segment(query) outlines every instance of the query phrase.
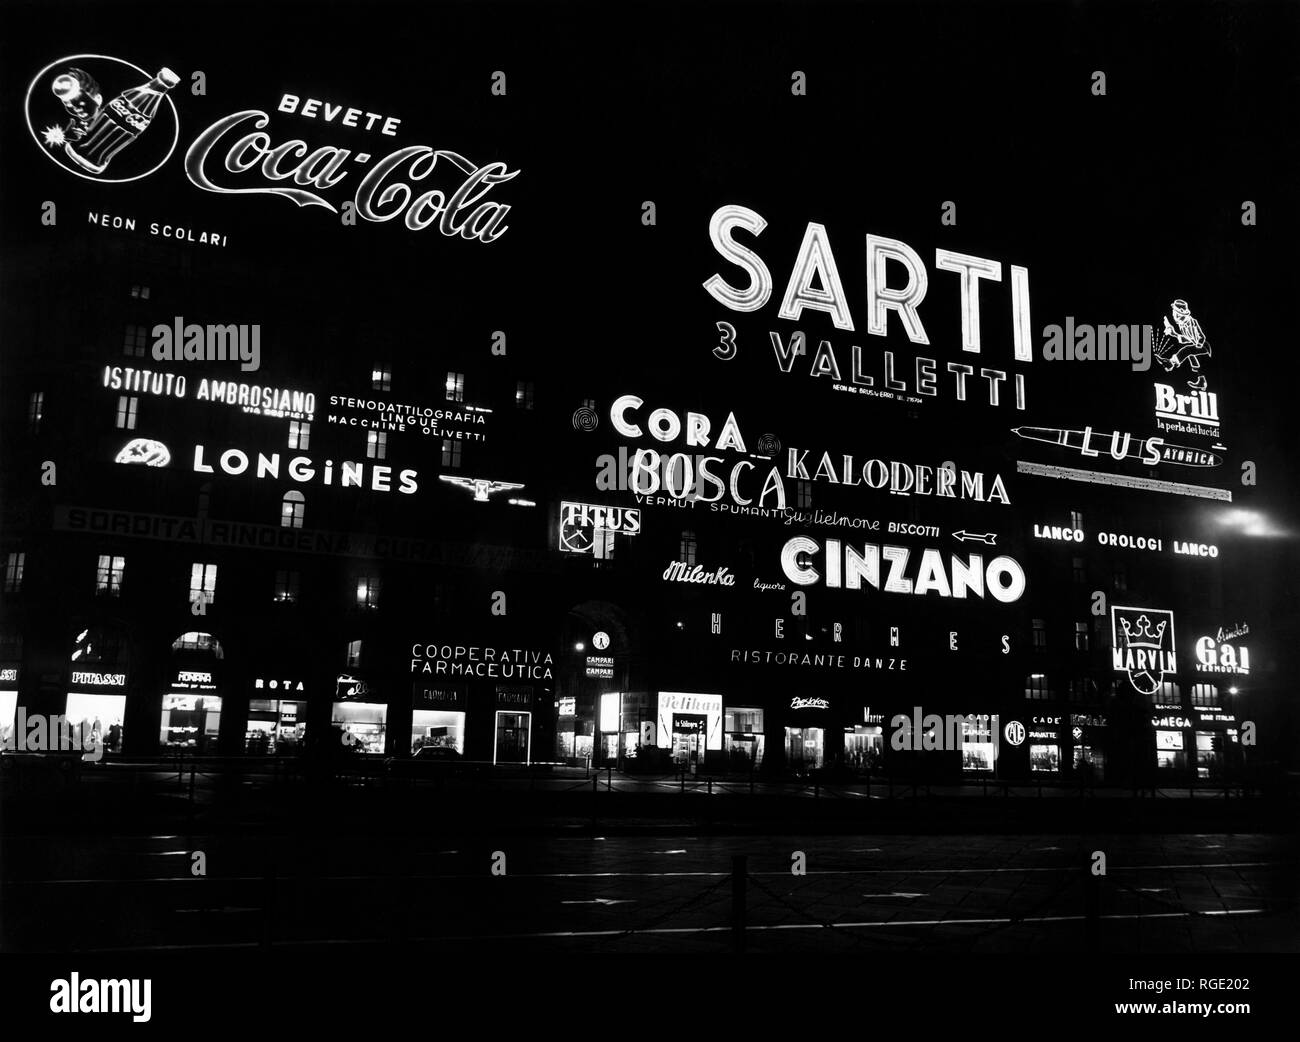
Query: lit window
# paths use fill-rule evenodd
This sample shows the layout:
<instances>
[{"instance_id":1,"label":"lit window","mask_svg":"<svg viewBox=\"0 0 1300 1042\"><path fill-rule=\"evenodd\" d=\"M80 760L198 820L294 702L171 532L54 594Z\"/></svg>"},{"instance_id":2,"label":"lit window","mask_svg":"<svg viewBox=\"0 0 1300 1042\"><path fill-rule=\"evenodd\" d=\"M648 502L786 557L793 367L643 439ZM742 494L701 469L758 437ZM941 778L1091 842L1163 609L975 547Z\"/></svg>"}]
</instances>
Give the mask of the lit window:
<instances>
[{"instance_id":1,"label":"lit window","mask_svg":"<svg viewBox=\"0 0 1300 1042\"><path fill-rule=\"evenodd\" d=\"M515 401L517 408L528 410L534 409L534 383L531 381L517 381Z\"/></svg>"},{"instance_id":2,"label":"lit window","mask_svg":"<svg viewBox=\"0 0 1300 1042\"><path fill-rule=\"evenodd\" d=\"M377 368L372 371L372 386L374 390L379 390L386 391L391 390L391 378L392 376L390 367L385 366L381 368Z\"/></svg>"},{"instance_id":3,"label":"lit window","mask_svg":"<svg viewBox=\"0 0 1300 1042\"><path fill-rule=\"evenodd\" d=\"M346 658L346 666L349 668L360 668L362 657L362 641L358 639L349 642L347 647Z\"/></svg>"},{"instance_id":4,"label":"lit window","mask_svg":"<svg viewBox=\"0 0 1300 1042\"><path fill-rule=\"evenodd\" d=\"M1127 591L1127 575L1126 568L1122 565L1116 565L1113 571L1113 585L1115 590L1120 592Z\"/></svg>"},{"instance_id":5,"label":"lit window","mask_svg":"<svg viewBox=\"0 0 1300 1042\"><path fill-rule=\"evenodd\" d=\"M148 341L148 329L143 325L132 323L125 325L124 334L124 355L134 357L146 357Z\"/></svg>"},{"instance_id":6,"label":"lit window","mask_svg":"<svg viewBox=\"0 0 1300 1042\"><path fill-rule=\"evenodd\" d=\"M29 426L32 433L37 432L43 415L44 391L35 391L30 394L28 416Z\"/></svg>"},{"instance_id":7,"label":"lit window","mask_svg":"<svg viewBox=\"0 0 1300 1042\"><path fill-rule=\"evenodd\" d=\"M1219 694L1217 685L1206 683L1195 683L1192 688L1192 705L1206 707L1219 705Z\"/></svg>"},{"instance_id":8,"label":"lit window","mask_svg":"<svg viewBox=\"0 0 1300 1042\"><path fill-rule=\"evenodd\" d=\"M811 481L805 480L796 480L796 505L800 508L806 508L811 507L812 493L812 486Z\"/></svg>"},{"instance_id":9,"label":"lit window","mask_svg":"<svg viewBox=\"0 0 1300 1042\"><path fill-rule=\"evenodd\" d=\"M310 433L310 421L290 421L288 445L289 448L304 451L309 449Z\"/></svg>"},{"instance_id":10,"label":"lit window","mask_svg":"<svg viewBox=\"0 0 1300 1042\"><path fill-rule=\"evenodd\" d=\"M1046 625L1045 620L1038 618L1032 619L1032 646L1037 651L1041 651L1045 650L1047 643Z\"/></svg>"},{"instance_id":11,"label":"lit window","mask_svg":"<svg viewBox=\"0 0 1300 1042\"><path fill-rule=\"evenodd\" d=\"M292 490L284 494L282 502L282 509L281 526L289 528L303 528L305 508L305 498L302 492Z\"/></svg>"},{"instance_id":12,"label":"lit window","mask_svg":"<svg viewBox=\"0 0 1300 1042\"><path fill-rule=\"evenodd\" d=\"M1090 631L1087 621L1076 621L1074 628L1075 630L1075 649L1081 651L1086 651L1090 650Z\"/></svg>"},{"instance_id":13,"label":"lit window","mask_svg":"<svg viewBox=\"0 0 1300 1042\"><path fill-rule=\"evenodd\" d=\"M1076 529L1083 529L1083 514L1079 511L1071 511L1070 515L1071 519L1071 528Z\"/></svg>"},{"instance_id":14,"label":"lit window","mask_svg":"<svg viewBox=\"0 0 1300 1042\"><path fill-rule=\"evenodd\" d=\"M462 442L452 439L442 439L442 467L447 468L460 468L462 459Z\"/></svg>"},{"instance_id":15,"label":"lit window","mask_svg":"<svg viewBox=\"0 0 1300 1042\"><path fill-rule=\"evenodd\" d=\"M110 596L116 596L120 594L124 571L124 557L111 555L99 555L98 562L96 588L98 593Z\"/></svg>"},{"instance_id":16,"label":"lit window","mask_svg":"<svg viewBox=\"0 0 1300 1042\"><path fill-rule=\"evenodd\" d=\"M17 629L9 628L0 629L0 660L12 661L19 660L23 657L23 637Z\"/></svg>"},{"instance_id":17,"label":"lit window","mask_svg":"<svg viewBox=\"0 0 1300 1042\"><path fill-rule=\"evenodd\" d=\"M1087 571L1085 559L1081 557L1072 557L1072 571L1073 581L1077 583L1087 583Z\"/></svg>"},{"instance_id":18,"label":"lit window","mask_svg":"<svg viewBox=\"0 0 1300 1042\"><path fill-rule=\"evenodd\" d=\"M697 543L696 534L691 530L684 530L681 535L679 550L679 560L688 565L695 566L697 555Z\"/></svg>"},{"instance_id":19,"label":"lit window","mask_svg":"<svg viewBox=\"0 0 1300 1042\"><path fill-rule=\"evenodd\" d=\"M191 605L201 602L208 605L214 603L217 574L217 564L194 563L192 567L189 600Z\"/></svg>"},{"instance_id":20,"label":"lit window","mask_svg":"<svg viewBox=\"0 0 1300 1042\"><path fill-rule=\"evenodd\" d=\"M357 583L357 603L359 607L366 609L377 609L380 585L380 580L378 576L361 576Z\"/></svg>"},{"instance_id":21,"label":"lit window","mask_svg":"<svg viewBox=\"0 0 1300 1042\"><path fill-rule=\"evenodd\" d=\"M593 530L593 553L596 559L609 560L614 556L615 546L615 531L598 527Z\"/></svg>"},{"instance_id":22,"label":"lit window","mask_svg":"<svg viewBox=\"0 0 1300 1042\"><path fill-rule=\"evenodd\" d=\"M134 430L136 427L137 413L139 398L134 396L118 396L116 423L117 429Z\"/></svg>"},{"instance_id":23,"label":"lit window","mask_svg":"<svg viewBox=\"0 0 1300 1042\"><path fill-rule=\"evenodd\" d=\"M1148 701L1152 704L1158 704L1181 705L1181 695L1179 683L1166 680L1162 682L1157 690L1149 694Z\"/></svg>"},{"instance_id":24,"label":"lit window","mask_svg":"<svg viewBox=\"0 0 1300 1042\"><path fill-rule=\"evenodd\" d=\"M386 433L373 430L368 430L367 435L367 457L373 459L386 459L386 443L387 437Z\"/></svg>"},{"instance_id":25,"label":"lit window","mask_svg":"<svg viewBox=\"0 0 1300 1042\"><path fill-rule=\"evenodd\" d=\"M150 299L150 288L148 285L134 284L131 288L130 294L133 299L146 300Z\"/></svg>"},{"instance_id":26,"label":"lit window","mask_svg":"<svg viewBox=\"0 0 1300 1042\"><path fill-rule=\"evenodd\" d=\"M1025 699L1045 700L1051 697L1046 674L1031 674L1025 680Z\"/></svg>"},{"instance_id":27,"label":"lit window","mask_svg":"<svg viewBox=\"0 0 1300 1042\"><path fill-rule=\"evenodd\" d=\"M7 555L4 578L4 588L7 593L17 592L21 587L25 563L25 552L11 552Z\"/></svg>"},{"instance_id":28,"label":"lit window","mask_svg":"<svg viewBox=\"0 0 1300 1042\"><path fill-rule=\"evenodd\" d=\"M274 602L290 604L297 602L299 598L300 580L300 573L295 570L276 570L275 581Z\"/></svg>"},{"instance_id":29,"label":"lit window","mask_svg":"<svg viewBox=\"0 0 1300 1042\"><path fill-rule=\"evenodd\" d=\"M187 631L174 641L172 645L172 650L192 650L209 652L217 659L224 659L224 650L220 642L212 634L198 631Z\"/></svg>"},{"instance_id":30,"label":"lit window","mask_svg":"<svg viewBox=\"0 0 1300 1042\"><path fill-rule=\"evenodd\" d=\"M450 401L461 402L464 400L464 384L465 378L463 373L459 373L452 371L448 371L446 381L446 400Z\"/></svg>"}]
</instances>

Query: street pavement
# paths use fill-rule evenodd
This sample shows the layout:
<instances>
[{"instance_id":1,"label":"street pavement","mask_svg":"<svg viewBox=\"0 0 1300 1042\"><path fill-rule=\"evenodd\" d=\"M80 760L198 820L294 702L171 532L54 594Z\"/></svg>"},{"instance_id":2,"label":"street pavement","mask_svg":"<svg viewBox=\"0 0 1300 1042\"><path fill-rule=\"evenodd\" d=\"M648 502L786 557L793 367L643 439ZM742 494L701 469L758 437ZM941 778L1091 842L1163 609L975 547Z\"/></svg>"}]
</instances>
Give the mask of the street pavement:
<instances>
[{"instance_id":1,"label":"street pavement","mask_svg":"<svg viewBox=\"0 0 1300 1042\"><path fill-rule=\"evenodd\" d=\"M153 952L249 948L284 950L398 945L449 951L616 953L834 952L917 953L1050 952L1200 953L1300 951L1296 838L1288 835L839 835L835 836L595 835L557 829L549 836L444 835L425 821L364 833L315 827L282 833L175 833L119 836L8 834L2 842L4 903L0 908L0 947L7 951ZM743 895L738 902L733 867L744 856ZM1105 876L1088 874L1098 852L1105 855ZM744 931L735 929L742 904Z\"/></svg>"}]
</instances>

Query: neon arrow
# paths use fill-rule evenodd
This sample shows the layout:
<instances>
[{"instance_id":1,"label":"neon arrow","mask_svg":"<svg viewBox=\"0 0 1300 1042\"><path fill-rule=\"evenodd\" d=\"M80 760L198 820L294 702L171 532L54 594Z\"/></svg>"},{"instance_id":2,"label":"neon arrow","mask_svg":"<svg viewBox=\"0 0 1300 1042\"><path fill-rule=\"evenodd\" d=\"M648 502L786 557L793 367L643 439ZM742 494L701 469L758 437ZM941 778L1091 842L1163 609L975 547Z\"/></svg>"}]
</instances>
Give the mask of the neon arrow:
<instances>
[{"instance_id":1,"label":"neon arrow","mask_svg":"<svg viewBox=\"0 0 1300 1042\"><path fill-rule=\"evenodd\" d=\"M952 533L954 538L962 542L969 541L977 541L989 545L996 545L996 533L969 533L963 530Z\"/></svg>"}]
</instances>

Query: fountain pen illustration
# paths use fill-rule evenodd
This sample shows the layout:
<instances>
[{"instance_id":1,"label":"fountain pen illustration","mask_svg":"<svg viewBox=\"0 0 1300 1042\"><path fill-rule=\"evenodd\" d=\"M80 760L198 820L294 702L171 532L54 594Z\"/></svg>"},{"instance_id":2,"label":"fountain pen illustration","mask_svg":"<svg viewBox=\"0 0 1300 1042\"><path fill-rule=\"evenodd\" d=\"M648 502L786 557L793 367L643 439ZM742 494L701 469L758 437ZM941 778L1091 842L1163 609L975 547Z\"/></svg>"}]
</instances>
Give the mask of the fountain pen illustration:
<instances>
[{"instance_id":1,"label":"fountain pen illustration","mask_svg":"<svg viewBox=\"0 0 1300 1042\"><path fill-rule=\"evenodd\" d=\"M1115 432L1108 434L1094 431L1089 425L1081 430L1023 426L1011 429L1013 433L1022 438L1072 449L1086 456L1098 456L1106 454L1117 460L1136 459L1153 466L1160 463L1168 463L1201 467L1220 466L1224 460L1220 455L1203 449L1167 444L1159 436L1136 440L1128 433Z\"/></svg>"}]
</instances>

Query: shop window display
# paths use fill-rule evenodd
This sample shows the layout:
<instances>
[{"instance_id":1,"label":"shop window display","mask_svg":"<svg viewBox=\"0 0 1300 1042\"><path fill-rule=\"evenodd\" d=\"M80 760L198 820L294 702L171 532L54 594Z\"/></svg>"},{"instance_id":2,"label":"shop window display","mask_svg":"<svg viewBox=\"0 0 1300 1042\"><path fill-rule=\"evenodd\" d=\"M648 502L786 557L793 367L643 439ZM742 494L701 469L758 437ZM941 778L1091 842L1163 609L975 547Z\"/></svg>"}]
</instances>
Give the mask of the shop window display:
<instances>
[{"instance_id":1,"label":"shop window display","mask_svg":"<svg viewBox=\"0 0 1300 1042\"><path fill-rule=\"evenodd\" d=\"M1031 772L1054 773L1059 772L1060 766L1060 746L1054 744L1030 745L1029 753Z\"/></svg>"}]
</instances>

